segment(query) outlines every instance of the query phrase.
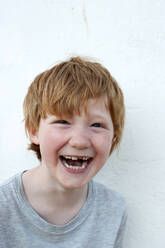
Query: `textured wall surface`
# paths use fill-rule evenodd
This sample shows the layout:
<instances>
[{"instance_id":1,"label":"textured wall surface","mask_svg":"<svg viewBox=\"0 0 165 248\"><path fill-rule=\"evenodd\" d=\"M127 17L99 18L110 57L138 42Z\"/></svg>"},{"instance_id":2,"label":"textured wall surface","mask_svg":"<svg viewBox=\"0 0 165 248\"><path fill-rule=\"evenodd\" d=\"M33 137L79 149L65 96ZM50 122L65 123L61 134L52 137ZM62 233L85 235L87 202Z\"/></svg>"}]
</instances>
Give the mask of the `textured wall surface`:
<instances>
[{"instance_id":1,"label":"textured wall surface","mask_svg":"<svg viewBox=\"0 0 165 248\"><path fill-rule=\"evenodd\" d=\"M85 55L97 58L106 66L118 81L125 95L126 111L126 123L122 142L119 151L114 153L102 171L96 176L97 180L122 193L127 201L129 215L125 243L125 248L165 248L165 238L164 234L165 226L165 155L164 148L165 130L164 126L165 120L165 72L164 68L165 54L165 2L161 0L124 0L101 0L91 0L87 1L79 0L26 0L1 1L0 14L0 28L1 32L0 47L0 111L1 115L0 126L0 182L21 170L39 165L32 152L26 150L28 141L24 133L22 103L28 87L33 78L39 73L59 61L73 55Z\"/></svg>"}]
</instances>

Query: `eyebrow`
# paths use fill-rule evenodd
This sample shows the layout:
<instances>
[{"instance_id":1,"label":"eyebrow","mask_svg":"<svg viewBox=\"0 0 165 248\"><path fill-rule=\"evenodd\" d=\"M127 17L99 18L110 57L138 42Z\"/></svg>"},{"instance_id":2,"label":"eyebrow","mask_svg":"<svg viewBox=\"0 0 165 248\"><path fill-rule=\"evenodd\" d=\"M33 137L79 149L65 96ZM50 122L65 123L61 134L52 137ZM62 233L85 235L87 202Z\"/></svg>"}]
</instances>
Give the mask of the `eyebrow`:
<instances>
[{"instance_id":1,"label":"eyebrow","mask_svg":"<svg viewBox=\"0 0 165 248\"><path fill-rule=\"evenodd\" d=\"M57 119L59 118L54 115L48 115L47 118L48 121L55 120L53 119Z\"/></svg>"},{"instance_id":2,"label":"eyebrow","mask_svg":"<svg viewBox=\"0 0 165 248\"><path fill-rule=\"evenodd\" d=\"M92 118L98 119L103 121L107 121L111 120L111 118L108 114L108 116L104 116L101 114L93 113L89 114L90 113L87 114L90 119L94 119ZM59 117L54 115L48 115L47 118L48 121L57 120L61 117ZM63 117L64 119L66 118L64 117Z\"/></svg>"},{"instance_id":3,"label":"eyebrow","mask_svg":"<svg viewBox=\"0 0 165 248\"><path fill-rule=\"evenodd\" d=\"M111 117L109 116L104 116L100 114L96 114L90 113L92 114L88 116L91 118L94 118L102 120L107 120L107 121L111 120Z\"/></svg>"}]
</instances>

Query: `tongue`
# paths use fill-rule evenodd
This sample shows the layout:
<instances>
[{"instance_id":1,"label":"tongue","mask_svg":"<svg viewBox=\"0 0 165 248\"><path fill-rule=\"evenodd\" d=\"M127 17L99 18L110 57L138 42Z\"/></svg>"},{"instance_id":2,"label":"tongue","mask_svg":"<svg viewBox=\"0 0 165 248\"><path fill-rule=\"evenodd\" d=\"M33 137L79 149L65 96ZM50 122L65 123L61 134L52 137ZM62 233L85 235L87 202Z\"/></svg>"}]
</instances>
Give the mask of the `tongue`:
<instances>
[{"instance_id":1,"label":"tongue","mask_svg":"<svg viewBox=\"0 0 165 248\"><path fill-rule=\"evenodd\" d=\"M68 159L66 160L68 165L75 166L82 166L82 160L76 160Z\"/></svg>"}]
</instances>

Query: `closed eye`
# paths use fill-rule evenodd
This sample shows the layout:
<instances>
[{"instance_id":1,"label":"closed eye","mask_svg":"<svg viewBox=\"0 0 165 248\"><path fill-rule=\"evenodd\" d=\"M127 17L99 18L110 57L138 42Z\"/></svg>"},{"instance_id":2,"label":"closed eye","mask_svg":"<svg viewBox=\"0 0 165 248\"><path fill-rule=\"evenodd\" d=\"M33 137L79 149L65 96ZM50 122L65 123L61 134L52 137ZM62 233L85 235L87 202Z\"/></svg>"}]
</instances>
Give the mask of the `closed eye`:
<instances>
[{"instance_id":1,"label":"closed eye","mask_svg":"<svg viewBox=\"0 0 165 248\"><path fill-rule=\"evenodd\" d=\"M62 124L69 124L69 122L65 120L57 120L52 123L56 123L59 124L57 123Z\"/></svg>"},{"instance_id":2,"label":"closed eye","mask_svg":"<svg viewBox=\"0 0 165 248\"><path fill-rule=\"evenodd\" d=\"M94 127L102 127L103 128L104 127L103 124L99 123L95 123L91 125Z\"/></svg>"}]
</instances>

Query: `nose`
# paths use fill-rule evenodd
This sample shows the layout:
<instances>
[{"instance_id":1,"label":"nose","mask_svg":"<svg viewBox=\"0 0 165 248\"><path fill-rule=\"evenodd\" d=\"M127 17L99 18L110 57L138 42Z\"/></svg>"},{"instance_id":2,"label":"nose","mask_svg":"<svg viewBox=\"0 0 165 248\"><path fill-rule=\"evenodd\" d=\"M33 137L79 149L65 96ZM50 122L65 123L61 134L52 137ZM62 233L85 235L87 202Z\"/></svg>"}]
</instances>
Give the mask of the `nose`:
<instances>
[{"instance_id":1,"label":"nose","mask_svg":"<svg viewBox=\"0 0 165 248\"><path fill-rule=\"evenodd\" d=\"M78 128L73 130L69 141L69 145L72 146L72 147L80 150L84 149L89 148L91 144L90 137L88 131L82 128Z\"/></svg>"}]
</instances>

